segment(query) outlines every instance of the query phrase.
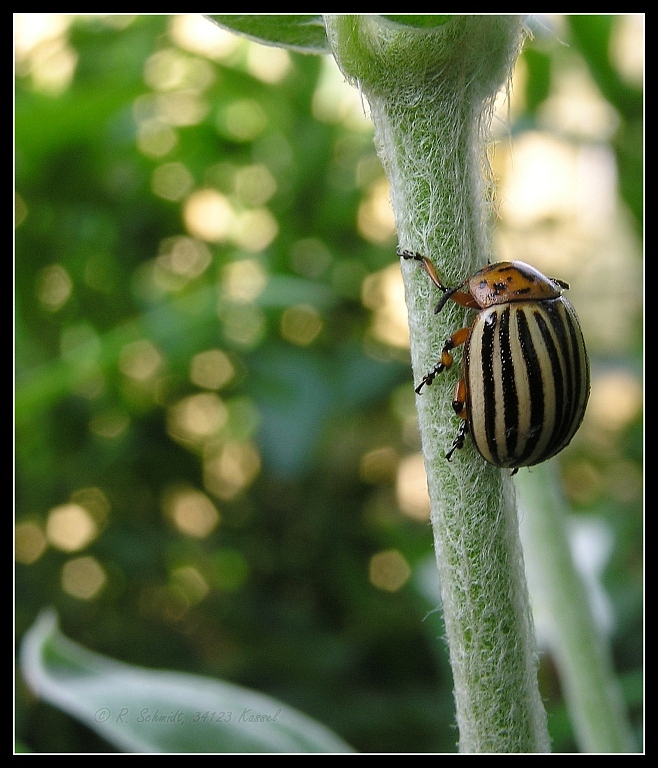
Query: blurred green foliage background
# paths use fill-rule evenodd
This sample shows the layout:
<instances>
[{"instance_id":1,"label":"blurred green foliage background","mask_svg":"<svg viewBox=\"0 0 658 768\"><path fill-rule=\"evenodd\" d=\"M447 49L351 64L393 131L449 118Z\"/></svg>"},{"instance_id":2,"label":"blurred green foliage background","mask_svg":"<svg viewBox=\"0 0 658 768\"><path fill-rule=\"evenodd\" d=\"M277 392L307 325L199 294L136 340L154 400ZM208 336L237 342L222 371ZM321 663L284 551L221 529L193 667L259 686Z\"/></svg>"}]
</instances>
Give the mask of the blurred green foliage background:
<instances>
[{"instance_id":1,"label":"blurred green foliage background","mask_svg":"<svg viewBox=\"0 0 658 768\"><path fill-rule=\"evenodd\" d=\"M15 104L16 633L18 641L44 606L56 606L65 634L95 650L131 663L221 677L271 694L322 721L360 751L454 752L452 685L438 606L424 484L387 187L358 94L343 83L332 60L267 48L223 32L200 16L79 16L19 14L15 16L16 81ZM570 283L592 355L593 401L580 434L558 462L576 520L603 525L611 545L596 577L613 620L606 624L627 701L638 730L642 720L642 323L641 296L642 154L642 63L633 60L643 36L642 17L580 16L537 20L516 71L511 105L492 163L502 193L496 257L525 259ZM576 169L594 157L611 189L595 212L576 210L560 191L560 207L514 213L510 164L523 163L528 146L540 157L572 157ZM17 675L17 736L34 752L112 751L91 732L34 697ZM550 652L543 653L540 674L555 751L576 750ZM549 186L540 173L530 178L537 195ZM598 175L584 198L602 197Z\"/></svg>"}]
</instances>

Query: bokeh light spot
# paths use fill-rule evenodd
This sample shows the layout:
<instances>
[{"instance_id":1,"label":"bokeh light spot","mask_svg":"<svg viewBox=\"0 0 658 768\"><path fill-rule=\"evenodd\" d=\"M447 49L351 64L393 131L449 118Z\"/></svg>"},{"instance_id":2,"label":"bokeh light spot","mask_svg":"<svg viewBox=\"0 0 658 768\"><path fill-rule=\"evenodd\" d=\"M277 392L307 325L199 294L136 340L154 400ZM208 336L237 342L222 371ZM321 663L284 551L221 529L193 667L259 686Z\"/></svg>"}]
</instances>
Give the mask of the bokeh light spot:
<instances>
[{"instance_id":1,"label":"bokeh light spot","mask_svg":"<svg viewBox=\"0 0 658 768\"><path fill-rule=\"evenodd\" d=\"M37 296L42 306L47 310L51 312L55 312L61 308L68 300L72 294L73 284L71 279L65 268L59 264L55 264L43 269L39 274L37 280Z\"/></svg>"},{"instance_id":2,"label":"bokeh light spot","mask_svg":"<svg viewBox=\"0 0 658 768\"><path fill-rule=\"evenodd\" d=\"M156 119L147 119L139 123L137 134L137 145L140 151L147 156L154 158L160 158L165 156L174 149L178 142L178 136L175 130L170 126Z\"/></svg>"},{"instance_id":3,"label":"bokeh light spot","mask_svg":"<svg viewBox=\"0 0 658 768\"><path fill-rule=\"evenodd\" d=\"M201 539L207 537L216 527L220 521L220 515L214 504L204 493L192 488L173 488L166 491L163 501L163 508L167 517L171 520L178 530L192 537Z\"/></svg>"},{"instance_id":4,"label":"bokeh light spot","mask_svg":"<svg viewBox=\"0 0 658 768\"><path fill-rule=\"evenodd\" d=\"M360 462L360 475L363 481L372 484L379 484L391 482L395 480L398 463L398 455L394 448L390 446L384 447L372 450L363 455Z\"/></svg>"},{"instance_id":5,"label":"bokeh light spot","mask_svg":"<svg viewBox=\"0 0 658 768\"><path fill-rule=\"evenodd\" d=\"M260 471L261 464L260 455L251 442L228 442L219 449L211 451L204 458L204 486L214 495L224 500L229 500L236 496L254 480Z\"/></svg>"},{"instance_id":6,"label":"bokeh light spot","mask_svg":"<svg viewBox=\"0 0 658 768\"><path fill-rule=\"evenodd\" d=\"M79 504L75 503L70 503L54 507L48 514L46 525L46 533L49 543L62 551L71 552L80 550L92 543L98 532L98 527L89 511Z\"/></svg>"},{"instance_id":7,"label":"bokeh light spot","mask_svg":"<svg viewBox=\"0 0 658 768\"><path fill-rule=\"evenodd\" d=\"M152 191L158 196L171 201L177 201L182 200L192 187L194 182L192 175L183 163L179 162L174 162L161 165L154 169L152 176Z\"/></svg>"},{"instance_id":8,"label":"bokeh light spot","mask_svg":"<svg viewBox=\"0 0 658 768\"><path fill-rule=\"evenodd\" d=\"M246 349L252 349L256 347L263 341L266 331L266 317L260 307L245 303L234 303L228 304L224 303L219 306L218 316L223 326L223 332L227 341L233 344L241 346Z\"/></svg>"},{"instance_id":9,"label":"bokeh light spot","mask_svg":"<svg viewBox=\"0 0 658 768\"><path fill-rule=\"evenodd\" d=\"M268 121L266 115L258 102L251 99L240 99L231 103L220 113L218 124L221 130L234 140L240 142L249 142L257 138L266 128Z\"/></svg>"},{"instance_id":10,"label":"bokeh light spot","mask_svg":"<svg viewBox=\"0 0 658 768\"><path fill-rule=\"evenodd\" d=\"M183 53L173 48L167 48L156 52L149 57L144 68L144 77L147 84L155 90L164 92L168 91L181 90L203 91L214 81L214 75L212 67L207 61Z\"/></svg>"},{"instance_id":11,"label":"bokeh light spot","mask_svg":"<svg viewBox=\"0 0 658 768\"><path fill-rule=\"evenodd\" d=\"M396 494L399 507L403 513L417 520L429 520L430 506L423 455L419 452L406 457L399 462L396 487Z\"/></svg>"},{"instance_id":12,"label":"bokeh light spot","mask_svg":"<svg viewBox=\"0 0 658 768\"><path fill-rule=\"evenodd\" d=\"M277 187L276 181L266 166L262 164L255 164L239 168L234 175L234 182L235 192L241 202L246 205L258 207L263 205L275 194Z\"/></svg>"},{"instance_id":13,"label":"bokeh light spot","mask_svg":"<svg viewBox=\"0 0 658 768\"><path fill-rule=\"evenodd\" d=\"M610 431L617 431L627 426L641 411L643 397L641 383L629 372L619 370L597 375L593 381L587 413L589 419L595 421L599 429Z\"/></svg>"},{"instance_id":14,"label":"bokeh light spot","mask_svg":"<svg viewBox=\"0 0 658 768\"><path fill-rule=\"evenodd\" d=\"M216 436L225 424L228 417L226 406L216 394L208 392L194 395L184 398L168 409L167 418L167 425L169 434L180 443L193 446L199 446L212 437Z\"/></svg>"},{"instance_id":15,"label":"bokeh light spot","mask_svg":"<svg viewBox=\"0 0 658 768\"><path fill-rule=\"evenodd\" d=\"M361 296L363 304L374 312L371 327L371 332L378 340L395 347L408 348L409 344L408 315L404 295L404 288L400 271L399 264L395 263L388 267L371 274L364 280Z\"/></svg>"},{"instance_id":16,"label":"bokeh light spot","mask_svg":"<svg viewBox=\"0 0 658 768\"><path fill-rule=\"evenodd\" d=\"M302 347L310 345L317 337L320 333L323 327L323 322L321 317L317 311L312 307L308 305L297 305L286 309L282 315L281 324L281 334L284 339L292 343Z\"/></svg>"},{"instance_id":17,"label":"bokeh light spot","mask_svg":"<svg viewBox=\"0 0 658 768\"><path fill-rule=\"evenodd\" d=\"M236 219L232 239L242 249L252 252L258 252L268 247L277 236L279 229L278 222L270 211L266 207L242 211Z\"/></svg>"},{"instance_id":18,"label":"bokeh light spot","mask_svg":"<svg viewBox=\"0 0 658 768\"><path fill-rule=\"evenodd\" d=\"M367 240L376 244L383 244L394 238L396 231L394 216L390 200L390 187L387 179L382 177L371 185L365 198L359 206L357 221L359 233Z\"/></svg>"},{"instance_id":19,"label":"bokeh light spot","mask_svg":"<svg viewBox=\"0 0 658 768\"><path fill-rule=\"evenodd\" d=\"M63 590L75 598L83 600L90 600L97 596L107 581L107 577L103 568L94 557L86 556L70 560L62 567L61 582Z\"/></svg>"},{"instance_id":20,"label":"bokeh light spot","mask_svg":"<svg viewBox=\"0 0 658 768\"><path fill-rule=\"evenodd\" d=\"M178 237L167 238L160 243L159 254L156 260L156 268L154 279L164 287L173 288L179 288L203 274L212 261L211 253L207 245L202 241L190 237L176 236Z\"/></svg>"},{"instance_id":21,"label":"bokeh light spot","mask_svg":"<svg viewBox=\"0 0 658 768\"><path fill-rule=\"evenodd\" d=\"M190 381L197 386L205 389L218 390L229 382L235 376L235 370L228 356L221 349L210 349L193 356L190 366Z\"/></svg>"},{"instance_id":22,"label":"bokeh light spot","mask_svg":"<svg viewBox=\"0 0 658 768\"><path fill-rule=\"evenodd\" d=\"M73 80L78 59L76 51L68 44L68 32L73 18L67 14L39 13L14 13L14 45L17 75L22 76L30 75L34 89L50 96L56 96L64 92Z\"/></svg>"},{"instance_id":23,"label":"bokeh light spot","mask_svg":"<svg viewBox=\"0 0 658 768\"><path fill-rule=\"evenodd\" d=\"M172 572L171 577L172 583L176 584L185 593L190 605L195 605L202 601L208 594L210 589L206 580L196 568L188 565L177 568Z\"/></svg>"},{"instance_id":24,"label":"bokeh light spot","mask_svg":"<svg viewBox=\"0 0 658 768\"><path fill-rule=\"evenodd\" d=\"M227 238L233 226L235 219L235 214L231 205L226 197L214 189L207 188L192 193L185 202L183 212L183 218L188 232L195 237L210 242L219 242Z\"/></svg>"},{"instance_id":25,"label":"bokeh light spot","mask_svg":"<svg viewBox=\"0 0 658 768\"><path fill-rule=\"evenodd\" d=\"M267 285L267 274L259 262L253 259L245 259L227 264L223 270L222 285L225 298L233 302L246 303L252 302L260 295Z\"/></svg>"},{"instance_id":26,"label":"bokeh light spot","mask_svg":"<svg viewBox=\"0 0 658 768\"><path fill-rule=\"evenodd\" d=\"M124 346L120 353L119 368L128 377L139 382L144 382L153 379L160 369L163 363L162 355L150 340L143 339Z\"/></svg>"},{"instance_id":27,"label":"bokeh light spot","mask_svg":"<svg viewBox=\"0 0 658 768\"><path fill-rule=\"evenodd\" d=\"M35 522L29 521L16 523L15 530L15 560L23 564L29 565L37 561L46 549L47 545L47 539L40 525Z\"/></svg>"},{"instance_id":28,"label":"bokeh light spot","mask_svg":"<svg viewBox=\"0 0 658 768\"><path fill-rule=\"evenodd\" d=\"M373 555L370 561L369 570L369 578L372 585L380 589L391 592L395 592L402 588L411 575L411 569L408 563L402 554L397 550L388 550Z\"/></svg>"},{"instance_id":29,"label":"bokeh light spot","mask_svg":"<svg viewBox=\"0 0 658 768\"><path fill-rule=\"evenodd\" d=\"M171 22L171 31L172 39L182 48L194 53L200 54L215 60L225 59L235 52L244 42L240 37L221 28L199 14L183 14L173 16Z\"/></svg>"},{"instance_id":30,"label":"bokeh light spot","mask_svg":"<svg viewBox=\"0 0 658 768\"><path fill-rule=\"evenodd\" d=\"M156 98L156 111L155 116L165 123L175 127L198 125L205 117L209 109L207 102L195 92L189 91L177 91L159 94Z\"/></svg>"},{"instance_id":31,"label":"bokeh light spot","mask_svg":"<svg viewBox=\"0 0 658 768\"><path fill-rule=\"evenodd\" d=\"M286 50L282 48L261 45L250 41L247 47L247 69L253 75L264 82L274 84L282 81L292 68L290 56Z\"/></svg>"}]
</instances>

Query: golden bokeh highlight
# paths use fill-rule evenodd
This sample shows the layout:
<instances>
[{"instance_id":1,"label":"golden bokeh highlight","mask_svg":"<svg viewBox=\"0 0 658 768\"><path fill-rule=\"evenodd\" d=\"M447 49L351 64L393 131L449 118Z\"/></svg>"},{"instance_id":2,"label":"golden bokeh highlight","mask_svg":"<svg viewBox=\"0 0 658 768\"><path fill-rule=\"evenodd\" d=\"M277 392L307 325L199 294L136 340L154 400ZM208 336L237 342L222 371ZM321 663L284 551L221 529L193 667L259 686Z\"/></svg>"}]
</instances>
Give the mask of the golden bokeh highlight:
<instances>
[{"instance_id":1,"label":"golden bokeh highlight","mask_svg":"<svg viewBox=\"0 0 658 768\"><path fill-rule=\"evenodd\" d=\"M221 322L226 340L233 344L238 345L246 349L252 349L258 346L265 338L266 330L266 318L261 308L255 305L247 303L235 303L229 304L223 303L218 308L218 316Z\"/></svg>"},{"instance_id":2,"label":"golden bokeh highlight","mask_svg":"<svg viewBox=\"0 0 658 768\"><path fill-rule=\"evenodd\" d=\"M253 259L243 259L226 265L223 270L222 277L222 287L224 298L232 302L246 303L255 301L267 285L268 277L267 273L260 263Z\"/></svg>"},{"instance_id":3,"label":"golden bokeh highlight","mask_svg":"<svg viewBox=\"0 0 658 768\"><path fill-rule=\"evenodd\" d=\"M419 452L414 454L407 456L400 461L398 468L396 487L396 495L399 508L403 513L412 518L421 521L428 520L430 515L430 506L423 454Z\"/></svg>"},{"instance_id":4,"label":"golden bokeh highlight","mask_svg":"<svg viewBox=\"0 0 658 768\"><path fill-rule=\"evenodd\" d=\"M555 133L592 141L609 141L619 125L619 117L614 107L603 98L584 62L573 59L567 68L558 66L553 70L551 80L551 92L538 109L539 126Z\"/></svg>"},{"instance_id":5,"label":"golden bokeh highlight","mask_svg":"<svg viewBox=\"0 0 658 768\"><path fill-rule=\"evenodd\" d=\"M70 14L50 13L15 13L13 17L14 29L14 46L16 74L20 76L30 76L34 90L51 97L60 95L66 90L73 80L78 59L76 51L69 45L68 34L73 18Z\"/></svg>"},{"instance_id":6,"label":"golden bokeh highlight","mask_svg":"<svg viewBox=\"0 0 658 768\"><path fill-rule=\"evenodd\" d=\"M195 191L185 201L183 209L183 219L187 230L194 237L210 242L219 242L226 239L233 228L236 215L228 199L216 190L208 188Z\"/></svg>"},{"instance_id":7,"label":"golden bokeh highlight","mask_svg":"<svg viewBox=\"0 0 658 768\"><path fill-rule=\"evenodd\" d=\"M43 308L50 312L56 312L66 303L72 294L73 286L72 280L64 267L59 264L55 264L42 269L38 276L36 290L38 299Z\"/></svg>"},{"instance_id":8,"label":"golden bokeh highlight","mask_svg":"<svg viewBox=\"0 0 658 768\"><path fill-rule=\"evenodd\" d=\"M340 124L349 129L364 133L372 133L374 129L369 116L366 112L367 106L362 93L356 88L349 85L340 71L333 57L327 56L322 58L322 70L317 87L313 95L312 108L313 116L321 122L334 125Z\"/></svg>"},{"instance_id":9,"label":"golden bokeh highlight","mask_svg":"<svg viewBox=\"0 0 658 768\"><path fill-rule=\"evenodd\" d=\"M254 164L238 168L233 175L233 180L235 193L240 202L247 206L258 207L264 205L275 193L277 189L277 182L267 167L262 164Z\"/></svg>"},{"instance_id":10,"label":"golden bokeh highlight","mask_svg":"<svg viewBox=\"0 0 658 768\"><path fill-rule=\"evenodd\" d=\"M173 150L178 144L178 135L172 127L156 119L144 119L138 124L137 133L137 146L142 154L155 159L163 158ZM152 187L155 193L159 194L159 189L160 185L152 182Z\"/></svg>"},{"instance_id":11,"label":"golden bokeh highlight","mask_svg":"<svg viewBox=\"0 0 658 768\"><path fill-rule=\"evenodd\" d=\"M207 89L214 82L215 76L212 66L203 59L189 55L175 48L164 48L149 56L144 67L144 78L146 82L153 90L162 92L175 91L184 91L201 92Z\"/></svg>"},{"instance_id":12,"label":"golden bokeh highlight","mask_svg":"<svg viewBox=\"0 0 658 768\"><path fill-rule=\"evenodd\" d=\"M31 521L25 521L16 524L15 529L15 541L14 548L16 561L26 565L30 565L37 561L45 551L47 547L47 541L46 536L42 528L38 523Z\"/></svg>"},{"instance_id":13,"label":"golden bokeh highlight","mask_svg":"<svg viewBox=\"0 0 658 768\"><path fill-rule=\"evenodd\" d=\"M221 61L228 58L245 45L245 41L238 36L210 22L200 14L182 14L171 17L170 32L172 38L179 47L190 52L201 55L213 60Z\"/></svg>"},{"instance_id":14,"label":"golden bokeh highlight","mask_svg":"<svg viewBox=\"0 0 658 768\"><path fill-rule=\"evenodd\" d=\"M230 441L218 447L210 448L204 458L203 466L204 476L204 487L214 496L224 500L230 500L236 496L252 483L259 473L261 468L260 454L254 445L248 441Z\"/></svg>"},{"instance_id":15,"label":"golden bokeh highlight","mask_svg":"<svg viewBox=\"0 0 658 768\"><path fill-rule=\"evenodd\" d=\"M166 516L180 532L192 537L200 539L206 538L217 526L220 521L220 515L216 507L206 494L193 488L181 487L167 489L163 496L162 506Z\"/></svg>"},{"instance_id":16,"label":"golden bokeh highlight","mask_svg":"<svg viewBox=\"0 0 658 768\"><path fill-rule=\"evenodd\" d=\"M575 145L569 141L537 131L527 131L515 141L513 153L500 151L497 167L501 171L500 198L504 201L503 216L505 225L523 229L540 226L546 222L553 221L580 227L596 235L599 225L612 217L616 203L614 159L607 151L585 145ZM568 253L565 260L550 265L556 268L565 268L574 256ZM582 241L575 246L582 248ZM538 177L543 181L537 185Z\"/></svg>"},{"instance_id":17,"label":"golden bokeh highlight","mask_svg":"<svg viewBox=\"0 0 658 768\"><path fill-rule=\"evenodd\" d=\"M161 165L155 168L152 174L151 187L154 194L162 198L173 202L182 200L192 189L194 182L193 176L184 164L180 162L173 162Z\"/></svg>"},{"instance_id":18,"label":"golden bokeh highlight","mask_svg":"<svg viewBox=\"0 0 658 768\"><path fill-rule=\"evenodd\" d=\"M244 98L236 100L228 104L219 115L219 128L234 140L240 142L250 142L257 138L267 127L268 119L260 104L256 100Z\"/></svg>"},{"instance_id":19,"label":"golden bokeh highlight","mask_svg":"<svg viewBox=\"0 0 658 768\"><path fill-rule=\"evenodd\" d=\"M104 569L93 556L82 556L69 561L62 567L61 580L62 589L70 595L81 600L91 600L98 595L107 582L107 577Z\"/></svg>"},{"instance_id":20,"label":"golden bokeh highlight","mask_svg":"<svg viewBox=\"0 0 658 768\"><path fill-rule=\"evenodd\" d=\"M124 375L137 382L145 382L151 380L159 373L164 362L162 355L157 348L150 340L142 339L125 345L120 352L119 363L119 368Z\"/></svg>"},{"instance_id":21,"label":"golden bokeh highlight","mask_svg":"<svg viewBox=\"0 0 658 768\"><path fill-rule=\"evenodd\" d=\"M189 282L201 276L212 263L212 255L207 245L203 241L184 236L177 236L162 240L159 247L159 254L155 261L155 268L153 274L153 280L159 287L167 289L179 289L183 287Z\"/></svg>"},{"instance_id":22,"label":"golden bokeh highlight","mask_svg":"<svg viewBox=\"0 0 658 768\"><path fill-rule=\"evenodd\" d=\"M371 184L365 197L359 205L357 217L357 227L360 235L368 241L380 245L387 243L395 238L396 230L394 216L390 200L390 186L388 181L385 177L381 177Z\"/></svg>"},{"instance_id":23,"label":"golden bokeh highlight","mask_svg":"<svg viewBox=\"0 0 658 768\"><path fill-rule=\"evenodd\" d=\"M219 349L210 349L193 356L190 365L190 381L200 388L212 390L219 390L233 379L235 372L234 366L226 353Z\"/></svg>"},{"instance_id":24,"label":"golden bokeh highlight","mask_svg":"<svg viewBox=\"0 0 658 768\"><path fill-rule=\"evenodd\" d=\"M178 586L185 595L190 605L195 605L203 601L210 591L210 588L206 580L196 568L190 565L179 567L173 570L171 576L172 583Z\"/></svg>"},{"instance_id":25,"label":"golden bokeh highlight","mask_svg":"<svg viewBox=\"0 0 658 768\"><path fill-rule=\"evenodd\" d=\"M46 535L49 543L56 548L66 552L78 551L89 545L96 537L98 533L98 526L93 517L87 509L78 503L68 503L52 508L48 514L46 524Z\"/></svg>"},{"instance_id":26,"label":"golden bokeh highlight","mask_svg":"<svg viewBox=\"0 0 658 768\"><path fill-rule=\"evenodd\" d=\"M408 315L404 295L404 287L398 262L397 261L384 269L370 274L363 282L361 293L362 304L373 311L371 327L371 332L376 339L386 344L400 348L409 348Z\"/></svg>"},{"instance_id":27,"label":"golden bokeh highlight","mask_svg":"<svg viewBox=\"0 0 658 768\"><path fill-rule=\"evenodd\" d=\"M628 85L642 89L644 81L645 53L645 18L643 12L617 16L616 23L612 32L609 51L610 58L622 78Z\"/></svg>"},{"instance_id":28,"label":"golden bokeh highlight","mask_svg":"<svg viewBox=\"0 0 658 768\"><path fill-rule=\"evenodd\" d=\"M99 528L103 526L107 521L110 511L110 503L105 493L98 487L93 486L79 489L71 494L71 501L84 507L91 516Z\"/></svg>"},{"instance_id":29,"label":"golden bokeh highlight","mask_svg":"<svg viewBox=\"0 0 658 768\"><path fill-rule=\"evenodd\" d=\"M292 69L292 63L288 51L283 48L262 45L249 41L247 48L247 70L255 77L268 84L275 84L282 81Z\"/></svg>"},{"instance_id":30,"label":"golden bokeh highlight","mask_svg":"<svg viewBox=\"0 0 658 768\"><path fill-rule=\"evenodd\" d=\"M160 94L155 97L155 116L164 123L174 127L187 127L197 125L203 121L209 110L209 105L199 94L189 90L187 91L177 91Z\"/></svg>"},{"instance_id":31,"label":"golden bokeh highlight","mask_svg":"<svg viewBox=\"0 0 658 768\"><path fill-rule=\"evenodd\" d=\"M170 436L177 441L189 447L199 448L210 439L216 437L225 425L228 418L228 411L223 401L214 392L205 392L189 396L178 401L167 410L167 429Z\"/></svg>"},{"instance_id":32,"label":"golden bokeh highlight","mask_svg":"<svg viewBox=\"0 0 658 768\"><path fill-rule=\"evenodd\" d=\"M618 431L624 428L641 413L643 405L643 393L641 384L637 377L628 371L619 370L595 375L588 406L588 414L589 418L596 421L600 428L612 431Z\"/></svg>"},{"instance_id":33,"label":"golden bokeh highlight","mask_svg":"<svg viewBox=\"0 0 658 768\"><path fill-rule=\"evenodd\" d=\"M369 567L369 579L371 584L379 589L391 592L395 592L402 588L411 576L412 571L407 561L401 553L397 550L390 550L379 552L371 557Z\"/></svg>"},{"instance_id":34,"label":"golden bokeh highlight","mask_svg":"<svg viewBox=\"0 0 658 768\"><path fill-rule=\"evenodd\" d=\"M391 446L387 446L380 448L371 450L361 457L359 469L361 479L365 482L375 485L394 482L396 478L399 458L395 449Z\"/></svg>"},{"instance_id":35,"label":"golden bokeh highlight","mask_svg":"<svg viewBox=\"0 0 658 768\"><path fill-rule=\"evenodd\" d=\"M244 210L236 216L235 223L231 238L236 245L244 250L255 253L264 250L274 241L279 231L279 225L272 213L265 207Z\"/></svg>"},{"instance_id":36,"label":"golden bokeh highlight","mask_svg":"<svg viewBox=\"0 0 658 768\"><path fill-rule=\"evenodd\" d=\"M318 336L322 330L323 326L323 322L321 316L314 308L309 305L296 305L286 309L282 314L281 323L281 336L289 342L302 347L309 346Z\"/></svg>"}]
</instances>

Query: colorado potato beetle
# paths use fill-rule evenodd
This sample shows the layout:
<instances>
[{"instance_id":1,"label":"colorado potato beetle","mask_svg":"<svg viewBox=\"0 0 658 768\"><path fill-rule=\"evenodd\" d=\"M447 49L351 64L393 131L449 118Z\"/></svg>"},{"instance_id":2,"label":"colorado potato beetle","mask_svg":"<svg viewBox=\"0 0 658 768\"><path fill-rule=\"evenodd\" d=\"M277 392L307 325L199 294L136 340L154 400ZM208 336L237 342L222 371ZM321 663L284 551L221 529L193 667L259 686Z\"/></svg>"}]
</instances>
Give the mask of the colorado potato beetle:
<instances>
[{"instance_id":1,"label":"colorado potato beetle","mask_svg":"<svg viewBox=\"0 0 658 768\"><path fill-rule=\"evenodd\" d=\"M428 257L409 251L398 251L401 258L419 261L431 280L443 293L435 309L437 314L449 300L478 311L472 324L457 331L444 343L440 360L415 388L417 395L454 362L451 350L464 344L462 376L456 386L452 405L462 422L446 457L449 461L455 451L462 448L468 433L481 456L492 465L516 469L537 464L554 456L568 445L582 422L589 395L589 362L581 329L574 309L563 295L568 283L548 278L534 268L520 261L494 263L477 272L454 288L444 287Z\"/></svg>"}]
</instances>

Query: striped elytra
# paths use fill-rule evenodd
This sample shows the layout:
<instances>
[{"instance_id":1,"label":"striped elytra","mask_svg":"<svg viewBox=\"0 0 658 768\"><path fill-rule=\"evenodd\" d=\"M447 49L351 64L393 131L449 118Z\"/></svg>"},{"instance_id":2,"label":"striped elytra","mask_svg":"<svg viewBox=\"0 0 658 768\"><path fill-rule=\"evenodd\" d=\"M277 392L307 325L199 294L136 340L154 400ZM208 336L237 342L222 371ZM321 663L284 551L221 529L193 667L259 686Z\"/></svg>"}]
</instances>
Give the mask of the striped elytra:
<instances>
[{"instance_id":1,"label":"striped elytra","mask_svg":"<svg viewBox=\"0 0 658 768\"><path fill-rule=\"evenodd\" d=\"M572 439L583 419L589 392L589 366L582 333L573 308L565 298L561 297L537 302L512 302L482 310L473 322L464 353L464 376L466 387L466 409L470 434L477 449L486 460L497 466L515 468L540 463L559 453Z\"/></svg>"},{"instance_id":2,"label":"striped elytra","mask_svg":"<svg viewBox=\"0 0 658 768\"><path fill-rule=\"evenodd\" d=\"M538 464L554 456L569 444L582 422L589 395L589 362L582 333L575 311L562 292L569 286L561 280L550 279L523 262L503 262L489 265L453 289L443 286L430 260L411 251L400 251L400 257L419 261L431 279L444 294L434 312L439 312L448 300L478 311L472 325L455 332L444 344L440 360L415 389L418 394L453 363L452 349L464 343L463 374L455 390L452 407L463 420L446 458L450 459L455 451L462 448L469 432L475 446L484 459L497 466L517 469Z\"/></svg>"}]
</instances>

